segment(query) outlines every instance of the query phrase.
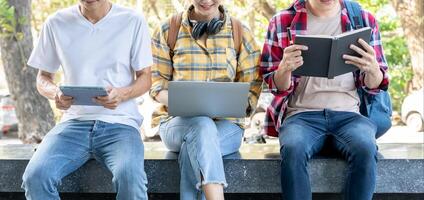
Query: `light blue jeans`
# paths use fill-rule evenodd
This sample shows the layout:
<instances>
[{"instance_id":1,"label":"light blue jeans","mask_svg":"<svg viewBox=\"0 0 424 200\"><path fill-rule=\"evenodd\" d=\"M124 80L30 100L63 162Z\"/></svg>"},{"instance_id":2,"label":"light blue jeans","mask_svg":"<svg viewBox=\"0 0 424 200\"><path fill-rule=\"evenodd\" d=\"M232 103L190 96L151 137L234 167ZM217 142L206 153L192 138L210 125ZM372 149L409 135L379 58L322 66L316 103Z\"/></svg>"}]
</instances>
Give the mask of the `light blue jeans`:
<instances>
[{"instance_id":1,"label":"light blue jeans","mask_svg":"<svg viewBox=\"0 0 424 200\"><path fill-rule=\"evenodd\" d=\"M62 178L76 170L89 160L92 156L112 172L113 176L112 182L117 193L117 199L124 200L141 200L148 199L147 194L147 179L144 169L144 147L138 130L132 127L120 124L112 124L100 121L83 121L71 120L60 124L53 128L46 136L34 154L26 168L23 178L23 182L22 186L25 190L25 195L28 200L55 200L60 199L57 186L61 184Z\"/></svg>"},{"instance_id":2,"label":"light blue jeans","mask_svg":"<svg viewBox=\"0 0 424 200\"><path fill-rule=\"evenodd\" d=\"M185 200L204 199L204 194L202 193L201 186L207 184L221 184L225 187L227 186L222 157L237 152L241 146L242 136L244 131L238 125L226 120L215 121L208 117L176 117L161 124L159 131L162 140L167 148L173 152L179 152L178 159L181 173L180 186L180 199Z\"/></svg>"}]
</instances>

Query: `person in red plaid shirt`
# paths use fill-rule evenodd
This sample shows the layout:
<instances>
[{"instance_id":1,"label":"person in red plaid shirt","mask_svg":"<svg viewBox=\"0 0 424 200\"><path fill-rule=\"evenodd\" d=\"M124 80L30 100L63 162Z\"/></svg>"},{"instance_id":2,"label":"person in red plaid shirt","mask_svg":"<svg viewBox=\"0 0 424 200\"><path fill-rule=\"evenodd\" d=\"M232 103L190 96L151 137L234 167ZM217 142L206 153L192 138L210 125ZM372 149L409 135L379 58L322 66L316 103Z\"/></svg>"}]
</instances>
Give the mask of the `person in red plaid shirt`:
<instances>
[{"instance_id":1,"label":"person in red plaid shirt","mask_svg":"<svg viewBox=\"0 0 424 200\"><path fill-rule=\"evenodd\" d=\"M361 200L372 199L376 176L377 149L375 140L376 126L373 122L360 114L359 109L360 100L357 92L357 88L363 88L368 94L376 94L381 90L387 90L388 84L387 64L382 49L379 30L376 20L369 12L362 10L364 24L372 29L370 43L360 39L361 46L350 45L350 48L357 52L360 56L343 55L345 62L356 66L359 70L353 73L347 73L331 79L315 77L295 76L291 72L303 65L302 52L309 50L307 46L291 45L287 32L287 27L291 27L291 32L294 40L297 35L336 35L353 29L345 7L345 0L296 0L289 8L276 14L270 21L261 58L261 72L274 98L267 110L264 131L269 136L279 137L280 142L281 164L281 181L283 198L287 200L303 200L312 199L307 163L311 157L319 152L325 145L329 144L343 156L348 162L347 178L345 188L345 199Z\"/></svg>"}]
</instances>

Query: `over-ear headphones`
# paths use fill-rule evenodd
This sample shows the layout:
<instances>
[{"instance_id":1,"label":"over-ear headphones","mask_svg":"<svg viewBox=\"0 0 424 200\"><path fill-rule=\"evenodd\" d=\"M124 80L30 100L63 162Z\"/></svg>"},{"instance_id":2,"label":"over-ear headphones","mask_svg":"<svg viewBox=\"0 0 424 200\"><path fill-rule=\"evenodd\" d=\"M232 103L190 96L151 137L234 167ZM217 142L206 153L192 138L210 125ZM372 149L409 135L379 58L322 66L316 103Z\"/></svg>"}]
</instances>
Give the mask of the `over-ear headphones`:
<instances>
[{"instance_id":1,"label":"over-ear headphones","mask_svg":"<svg viewBox=\"0 0 424 200\"><path fill-rule=\"evenodd\" d=\"M224 19L214 18L208 22L192 22L192 20L189 20L189 22L192 27L192 37L197 40L198 39L204 34L206 33L209 35L214 35L218 33L220 31L224 24ZM224 11L221 5L219 8L221 13L225 12Z\"/></svg>"}]
</instances>

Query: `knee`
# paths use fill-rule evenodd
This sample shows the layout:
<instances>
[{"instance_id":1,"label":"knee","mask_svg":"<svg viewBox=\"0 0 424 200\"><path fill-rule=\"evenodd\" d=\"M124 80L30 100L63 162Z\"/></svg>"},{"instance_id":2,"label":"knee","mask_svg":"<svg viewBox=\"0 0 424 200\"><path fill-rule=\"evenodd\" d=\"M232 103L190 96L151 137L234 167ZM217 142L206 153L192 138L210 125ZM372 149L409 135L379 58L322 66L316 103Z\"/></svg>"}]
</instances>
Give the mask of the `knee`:
<instances>
[{"instance_id":1,"label":"knee","mask_svg":"<svg viewBox=\"0 0 424 200\"><path fill-rule=\"evenodd\" d=\"M145 185L147 184L147 177L145 173L143 165L136 164L133 162L134 163L123 165L118 165L113 171L113 182L118 184L122 186L126 186Z\"/></svg>"},{"instance_id":2,"label":"knee","mask_svg":"<svg viewBox=\"0 0 424 200\"><path fill-rule=\"evenodd\" d=\"M307 151L307 147L301 142L296 142L288 141L283 143L282 144L280 150L281 157L283 162L296 163L303 163L308 161L309 157Z\"/></svg>"},{"instance_id":3,"label":"knee","mask_svg":"<svg viewBox=\"0 0 424 200\"><path fill-rule=\"evenodd\" d=\"M196 117L190 125L191 130L191 134L186 135L186 138L189 142L192 138L192 140L196 140L197 142L204 143L206 144L211 142L212 141L216 141L218 137L218 131L215 123L211 118L207 117Z\"/></svg>"},{"instance_id":4,"label":"knee","mask_svg":"<svg viewBox=\"0 0 424 200\"><path fill-rule=\"evenodd\" d=\"M206 132L207 130L216 128L215 122L211 118L207 117L194 117L190 125L192 129L199 131Z\"/></svg>"},{"instance_id":5,"label":"knee","mask_svg":"<svg viewBox=\"0 0 424 200\"><path fill-rule=\"evenodd\" d=\"M351 148L352 152L351 159L353 162L357 163L362 166L367 166L367 165L375 163L377 160L377 155L376 157L377 152L377 148L375 142L371 141L360 141L353 144Z\"/></svg>"},{"instance_id":6,"label":"knee","mask_svg":"<svg viewBox=\"0 0 424 200\"><path fill-rule=\"evenodd\" d=\"M49 173L50 172L42 167L42 166L30 163L27 167L22 177L23 182L22 185L26 190L33 188L40 187L49 186L54 187L52 186L57 185L58 180L55 179L53 174Z\"/></svg>"}]
</instances>

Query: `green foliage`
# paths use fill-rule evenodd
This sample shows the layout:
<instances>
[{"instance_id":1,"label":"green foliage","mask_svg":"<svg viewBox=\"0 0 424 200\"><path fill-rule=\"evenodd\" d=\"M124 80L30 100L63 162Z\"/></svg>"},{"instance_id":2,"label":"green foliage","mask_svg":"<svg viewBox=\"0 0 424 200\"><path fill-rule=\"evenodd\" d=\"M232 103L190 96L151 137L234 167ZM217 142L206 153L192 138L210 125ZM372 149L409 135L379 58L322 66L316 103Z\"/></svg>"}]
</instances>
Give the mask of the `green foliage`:
<instances>
[{"instance_id":1,"label":"green foliage","mask_svg":"<svg viewBox=\"0 0 424 200\"><path fill-rule=\"evenodd\" d=\"M409 85L412 79L413 74L410 55L400 24L399 18L395 15L392 14L395 12L388 2L388 0L360 0L360 2L364 7L366 9L375 14L378 22L385 54L389 68L390 81L389 92L391 93L393 108L396 111L400 112L401 105L408 92Z\"/></svg>"},{"instance_id":2,"label":"green foliage","mask_svg":"<svg viewBox=\"0 0 424 200\"><path fill-rule=\"evenodd\" d=\"M75 4L79 1L77 0L48 0L50 1L42 0L32 0L32 26L36 33L39 33L42 27L42 25L47 18L49 16L60 9L62 9L70 6Z\"/></svg>"},{"instance_id":3,"label":"green foliage","mask_svg":"<svg viewBox=\"0 0 424 200\"><path fill-rule=\"evenodd\" d=\"M393 106L394 110L399 111L404 98L405 98L408 93L409 84L412 79L413 73L411 65L411 61L406 43L404 37L398 36L394 36L394 37L383 39L383 43L385 48L385 53L387 60L389 64L390 84L389 90L391 94L392 98Z\"/></svg>"},{"instance_id":4,"label":"green foliage","mask_svg":"<svg viewBox=\"0 0 424 200\"><path fill-rule=\"evenodd\" d=\"M27 19L23 18L16 19L15 14L15 9L14 7L9 5L7 0L0 0L0 36L3 37L9 37L14 38L18 41L22 40L24 36L23 33L18 31L17 28L18 25L25 24L27 23Z\"/></svg>"},{"instance_id":5,"label":"green foliage","mask_svg":"<svg viewBox=\"0 0 424 200\"><path fill-rule=\"evenodd\" d=\"M15 9L8 4L7 0L0 0L0 36L3 37L9 37L13 35L16 31L16 23L17 23L15 19Z\"/></svg>"},{"instance_id":6,"label":"green foliage","mask_svg":"<svg viewBox=\"0 0 424 200\"><path fill-rule=\"evenodd\" d=\"M26 65L27 60L24 54L22 45L18 42L24 39L24 35L22 32L18 31L18 25L22 25L26 23L28 21L24 18L19 18L18 20L15 14L15 8L12 6L10 6L7 0L0 0L0 37L9 39L13 39L19 43L17 43L17 45L19 50L21 61L24 66Z\"/></svg>"},{"instance_id":7,"label":"green foliage","mask_svg":"<svg viewBox=\"0 0 424 200\"><path fill-rule=\"evenodd\" d=\"M389 72L391 77L390 90L393 100L394 109L398 111L402 102L408 91L408 86L413 74L411 64L409 52L402 31L398 17L394 15L395 11L391 7L388 0L357 0L365 9L374 14L379 24L381 35L386 57L390 70ZM232 15L239 19L253 31L256 39L260 45L263 43L268 24L269 19L265 17L261 11L259 3L265 0L224 0L223 2ZM176 12L171 1L177 1L183 5L188 1L184 0L138 0L142 6L142 10L147 20L151 30L155 29L158 24L171 14ZM65 8L77 3L79 0L33 0L32 13L32 23L34 30L38 33L47 17L59 9ZM5 28L1 25L10 23L4 23L6 19L13 19L13 9L7 10L4 4L5 0L0 0L3 4L0 5L0 24L3 29L10 29L10 26ZM288 7L295 0L278 0L280 1L266 0L277 12ZM136 8L137 0L112 0L112 2L131 7Z\"/></svg>"}]
</instances>

